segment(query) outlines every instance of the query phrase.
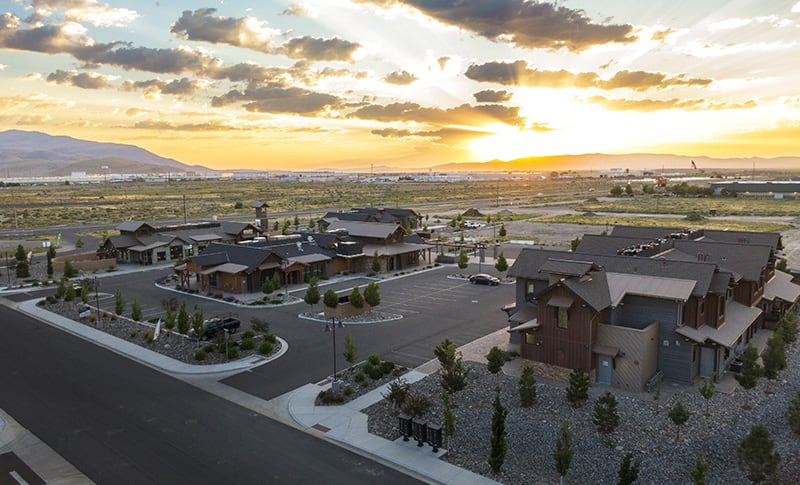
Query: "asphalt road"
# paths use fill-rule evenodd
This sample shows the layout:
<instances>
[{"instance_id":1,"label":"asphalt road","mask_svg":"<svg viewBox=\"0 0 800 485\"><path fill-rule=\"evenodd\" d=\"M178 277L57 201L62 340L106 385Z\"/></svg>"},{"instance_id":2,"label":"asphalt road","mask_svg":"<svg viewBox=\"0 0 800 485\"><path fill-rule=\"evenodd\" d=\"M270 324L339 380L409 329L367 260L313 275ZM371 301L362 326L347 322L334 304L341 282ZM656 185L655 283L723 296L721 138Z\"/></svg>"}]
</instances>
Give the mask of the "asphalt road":
<instances>
[{"instance_id":1,"label":"asphalt road","mask_svg":"<svg viewBox=\"0 0 800 485\"><path fill-rule=\"evenodd\" d=\"M182 483L338 483L389 484L414 483L413 479L321 440L250 411L80 339L71 336L0 305L0 406L90 478L99 484Z\"/></svg>"}]
</instances>

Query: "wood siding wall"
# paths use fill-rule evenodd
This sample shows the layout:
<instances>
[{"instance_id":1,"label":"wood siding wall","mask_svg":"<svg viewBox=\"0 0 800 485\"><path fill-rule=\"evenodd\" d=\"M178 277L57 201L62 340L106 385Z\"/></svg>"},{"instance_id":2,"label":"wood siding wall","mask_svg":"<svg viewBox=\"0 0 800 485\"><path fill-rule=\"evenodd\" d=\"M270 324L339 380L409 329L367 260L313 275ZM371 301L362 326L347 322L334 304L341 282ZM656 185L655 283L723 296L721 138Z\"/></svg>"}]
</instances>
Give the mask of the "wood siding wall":
<instances>
[{"instance_id":1,"label":"wood siding wall","mask_svg":"<svg viewBox=\"0 0 800 485\"><path fill-rule=\"evenodd\" d=\"M612 376L612 386L634 392L642 392L647 381L657 371L658 339L659 322L652 322L643 329L630 328L616 325L598 324L597 344L619 348L622 355L615 358Z\"/></svg>"}]
</instances>

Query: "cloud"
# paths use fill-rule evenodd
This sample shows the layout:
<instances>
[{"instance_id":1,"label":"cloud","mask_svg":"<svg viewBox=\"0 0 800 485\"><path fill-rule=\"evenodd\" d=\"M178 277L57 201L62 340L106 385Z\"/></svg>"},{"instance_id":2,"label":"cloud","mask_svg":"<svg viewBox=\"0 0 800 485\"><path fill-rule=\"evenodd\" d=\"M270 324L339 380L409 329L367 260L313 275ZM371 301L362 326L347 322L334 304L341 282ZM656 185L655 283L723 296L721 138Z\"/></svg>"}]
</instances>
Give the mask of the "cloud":
<instances>
[{"instance_id":1,"label":"cloud","mask_svg":"<svg viewBox=\"0 0 800 485\"><path fill-rule=\"evenodd\" d=\"M347 117L386 122L399 121L413 121L441 125L461 125L482 126L492 123L502 123L513 126L520 126L524 125L524 119L520 116L518 107L509 107L495 104L472 106L468 104L446 109L423 107L416 103L407 102L384 105L370 105L359 108Z\"/></svg>"},{"instance_id":2,"label":"cloud","mask_svg":"<svg viewBox=\"0 0 800 485\"><path fill-rule=\"evenodd\" d=\"M733 30L753 24L769 24L770 27L779 28L792 25L792 21L773 15L762 16L747 18L741 18L735 17L712 23L708 27L709 32L715 32L729 30Z\"/></svg>"},{"instance_id":3,"label":"cloud","mask_svg":"<svg viewBox=\"0 0 800 485\"><path fill-rule=\"evenodd\" d=\"M496 103L509 101L512 98L513 94L507 91L503 90L498 91L494 90L483 90L473 94L473 95L477 102L482 103L488 102L491 103Z\"/></svg>"},{"instance_id":4,"label":"cloud","mask_svg":"<svg viewBox=\"0 0 800 485\"><path fill-rule=\"evenodd\" d=\"M800 13L800 2L798 2L791 8L791 12L794 13Z\"/></svg>"},{"instance_id":5,"label":"cloud","mask_svg":"<svg viewBox=\"0 0 800 485\"><path fill-rule=\"evenodd\" d=\"M61 85L69 85L84 89L102 89L112 87L111 81L114 77L94 72L65 71L59 69L47 76L46 81L49 83Z\"/></svg>"},{"instance_id":6,"label":"cloud","mask_svg":"<svg viewBox=\"0 0 800 485\"><path fill-rule=\"evenodd\" d=\"M287 7L282 13L283 15L292 16L308 16L309 12L308 8L302 5L295 3L290 3Z\"/></svg>"},{"instance_id":7,"label":"cloud","mask_svg":"<svg viewBox=\"0 0 800 485\"><path fill-rule=\"evenodd\" d=\"M729 43L723 44L705 43L693 41L687 43L677 50L682 53L701 58L717 57L747 53L756 53L775 52L795 49L797 46L797 41L786 42L782 41L745 43Z\"/></svg>"},{"instance_id":8,"label":"cloud","mask_svg":"<svg viewBox=\"0 0 800 485\"><path fill-rule=\"evenodd\" d=\"M220 107L239 102L245 102L243 106L247 111L273 113L286 113L308 115L322 112L326 109L339 106L342 102L335 96L295 87L282 87L267 85L263 86L249 85L245 91L232 90L221 96L212 97L212 106Z\"/></svg>"},{"instance_id":9,"label":"cloud","mask_svg":"<svg viewBox=\"0 0 800 485\"><path fill-rule=\"evenodd\" d=\"M713 102L703 99L691 99L683 100L675 98L665 100L647 99L611 99L600 96L590 96L588 102L601 105L607 109L617 111L637 111L648 112L664 110L678 109L686 111L706 111L755 108L757 105L756 101L750 100L740 103L725 103Z\"/></svg>"},{"instance_id":10,"label":"cloud","mask_svg":"<svg viewBox=\"0 0 800 485\"><path fill-rule=\"evenodd\" d=\"M395 71L387 75L384 79L384 81L390 84L401 85L408 85L418 80L416 76L404 70L398 70L400 71Z\"/></svg>"},{"instance_id":11,"label":"cloud","mask_svg":"<svg viewBox=\"0 0 800 485\"><path fill-rule=\"evenodd\" d=\"M305 36L291 39L279 46L273 45L273 38L281 34L279 30L267 28L265 22L249 16L238 18L214 16L216 8L204 8L193 11L184 11L179 19L170 28L171 32L187 40L202 41L218 44L226 44L272 54L282 54L294 59L303 59L333 61L350 61L354 52L361 47L360 45L337 37L327 39Z\"/></svg>"},{"instance_id":12,"label":"cloud","mask_svg":"<svg viewBox=\"0 0 800 485\"><path fill-rule=\"evenodd\" d=\"M77 49L92 45L94 41L86 35L86 28L79 24L72 22L66 22L62 24L44 25L24 29L20 28L21 20L11 13L5 13L0 16L0 48L47 53L69 53Z\"/></svg>"},{"instance_id":13,"label":"cloud","mask_svg":"<svg viewBox=\"0 0 800 485\"><path fill-rule=\"evenodd\" d=\"M572 51L582 51L596 45L611 43L627 44L635 41L634 28L629 24L615 24L603 25L595 23L581 10L545 3L522 0L357 0L363 3L370 3L382 6L402 5L413 8L426 15L439 21L474 33L497 42L507 42L525 48L568 49Z\"/></svg>"},{"instance_id":14,"label":"cloud","mask_svg":"<svg viewBox=\"0 0 800 485\"><path fill-rule=\"evenodd\" d=\"M385 138L429 138L445 144L455 146L462 145L466 142L474 139L491 135L492 133L486 131L460 128L446 128L430 131L415 131L403 129L387 128L371 130L371 133Z\"/></svg>"},{"instance_id":15,"label":"cloud","mask_svg":"<svg viewBox=\"0 0 800 485\"><path fill-rule=\"evenodd\" d=\"M35 11L29 20L33 23L59 14L63 11L64 18L69 21L89 23L99 27L121 27L127 25L139 16L137 12L126 8L115 8L94 0L30 0L30 7Z\"/></svg>"},{"instance_id":16,"label":"cloud","mask_svg":"<svg viewBox=\"0 0 800 485\"><path fill-rule=\"evenodd\" d=\"M47 115L23 115L16 120L16 125L22 126L29 125L40 125L47 122L47 121L51 120L51 117Z\"/></svg>"},{"instance_id":17,"label":"cloud","mask_svg":"<svg viewBox=\"0 0 800 485\"><path fill-rule=\"evenodd\" d=\"M641 91L652 89L663 89L673 86L706 86L712 83L712 79L702 78L689 78L684 74L671 77L663 73L640 71L629 71L625 70L615 73L610 79L601 79L597 73L591 72L584 72L574 73L563 69L559 71L530 69L525 61L519 60L512 63L494 61L479 65L475 64L469 66L464 75L470 79L481 82L491 82L503 85L509 85L552 88L595 88L607 90L625 88Z\"/></svg>"},{"instance_id":18,"label":"cloud","mask_svg":"<svg viewBox=\"0 0 800 485\"><path fill-rule=\"evenodd\" d=\"M776 123L774 126L754 129L749 131L732 133L723 136L726 138L739 141L746 140L750 141L761 140L774 140L772 141L785 140L793 144L800 138L800 122L784 120Z\"/></svg>"},{"instance_id":19,"label":"cloud","mask_svg":"<svg viewBox=\"0 0 800 485\"><path fill-rule=\"evenodd\" d=\"M156 99L162 94L176 95L181 96L193 94L205 88L207 83L200 80L195 80L184 77L183 78L166 81L157 78L143 81L127 81L123 82L121 89L125 91L133 91L142 90L143 94L146 99Z\"/></svg>"},{"instance_id":20,"label":"cloud","mask_svg":"<svg viewBox=\"0 0 800 485\"><path fill-rule=\"evenodd\" d=\"M658 30L654 31L651 36L651 40L656 42L663 43L667 40L669 36L680 31L670 28L665 28Z\"/></svg>"},{"instance_id":21,"label":"cloud","mask_svg":"<svg viewBox=\"0 0 800 485\"><path fill-rule=\"evenodd\" d=\"M305 36L291 39L274 49L272 53L282 54L294 59L305 59L317 61L352 61L353 54L361 47L360 44L341 39L337 37L326 39Z\"/></svg>"},{"instance_id":22,"label":"cloud","mask_svg":"<svg viewBox=\"0 0 800 485\"><path fill-rule=\"evenodd\" d=\"M40 73L36 72L32 72L21 76L16 77L15 79L21 81L32 81L39 80L43 77Z\"/></svg>"},{"instance_id":23,"label":"cloud","mask_svg":"<svg viewBox=\"0 0 800 485\"><path fill-rule=\"evenodd\" d=\"M134 123L130 128L139 129L159 130L170 131L232 131L245 129L247 128L234 126L222 121L211 121L200 123L192 123L180 124L164 121L147 120Z\"/></svg>"},{"instance_id":24,"label":"cloud","mask_svg":"<svg viewBox=\"0 0 800 485\"><path fill-rule=\"evenodd\" d=\"M525 128L534 132L541 132L539 133L547 132L556 131L556 129L551 127L544 123L533 122Z\"/></svg>"},{"instance_id":25,"label":"cloud","mask_svg":"<svg viewBox=\"0 0 800 485\"><path fill-rule=\"evenodd\" d=\"M182 15L170 28L170 32L188 40L203 41L212 43L225 44L242 47L264 52L269 52L271 38L281 32L277 30L266 28L265 23L253 17L248 17L237 18L214 16L216 9L212 8L202 8L194 11L184 10Z\"/></svg>"}]
</instances>

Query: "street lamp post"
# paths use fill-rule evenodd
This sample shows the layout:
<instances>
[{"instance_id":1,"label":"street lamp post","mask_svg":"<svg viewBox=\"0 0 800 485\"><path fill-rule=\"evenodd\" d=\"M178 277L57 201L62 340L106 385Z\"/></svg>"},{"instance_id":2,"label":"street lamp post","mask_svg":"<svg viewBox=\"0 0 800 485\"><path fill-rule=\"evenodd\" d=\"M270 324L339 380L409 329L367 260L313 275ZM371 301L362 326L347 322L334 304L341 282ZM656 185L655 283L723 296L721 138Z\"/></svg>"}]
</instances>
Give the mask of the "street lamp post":
<instances>
[{"instance_id":1,"label":"street lamp post","mask_svg":"<svg viewBox=\"0 0 800 485\"><path fill-rule=\"evenodd\" d=\"M101 315L99 303L99 287L98 289L99 284L97 280L97 279L96 275L93 279L93 281L95 292L96 300L97 322L99 324L101 324Z\"/></svg>"},{"instance_id":2,"label":"street lamp post","mask_svg":"<svg viewBox=\"0 0 800 485\"><path fill-rule=\"evenodd\" d=\"M288 300L288 275L286 271L289 267L289 263L288 259L283 259L281 262L281 267L283 272L284 284L284 290L285 288L284 296L284 300Z\"/></svg>"},{"instance_id":3,"label":"street lamp post","mask_svg":"<svg viewBox=\"0 0 800 485\"><path fill-rule=\"evenodd\" d=\"M337 372L336 335L336 327L343 328L344 326L340 318L337 322L335 317L332 317L330 326L326 321L325 332L332 332L333 350L333 370L332 391L334 394L338 394Z\"/></svg>"}]
</instances>

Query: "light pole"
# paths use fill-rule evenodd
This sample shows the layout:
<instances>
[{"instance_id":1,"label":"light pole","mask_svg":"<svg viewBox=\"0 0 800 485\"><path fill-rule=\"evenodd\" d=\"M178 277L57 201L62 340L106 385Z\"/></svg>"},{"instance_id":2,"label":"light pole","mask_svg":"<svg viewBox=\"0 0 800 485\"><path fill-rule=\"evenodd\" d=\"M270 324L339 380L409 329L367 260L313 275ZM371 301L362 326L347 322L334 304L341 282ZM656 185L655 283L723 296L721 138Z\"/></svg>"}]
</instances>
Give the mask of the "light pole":
<instances>
[{"instance_id":1,"label":"light pole","mask_svg":"<svg viewBox=\"0 0 800 485\"><path fill-rule=\"evenodd\" d=\"M288 275L286 271L289 267L289 263L288 259L283 259L281 262L281 266L283 273L285 292L284 296L284 300L288 300Z\"/></svg>"},{"instance_id":2,"label":"light pole","mask_svg":"<svg viewBox=\"0 0 800 485\"><path fill-rule=\"evenodd\" d=\"M335 317L331 317L331 324L326 323L325 328L325 332L332 332L333 348L333 382L336 382L337 369L336 360L336 327L343 328L345 327L340 318L337 322ZM338 393L338 388L337 390L332 383L332 389L335 395Z\"/></svg>"},{"instance_id":3,"label":"light pole","mask_svg":"<svg viewBox=\"0 0 800 485\"><path fill-rule=\"evenodd\" d=\"M95 289L96 303L97 319L97 323L100 324L102 323L99 302L99 284L97 280L97 279L96 275L93 279L94 289Z\"/></svg>"}]
</instances>

